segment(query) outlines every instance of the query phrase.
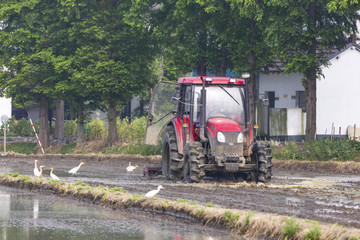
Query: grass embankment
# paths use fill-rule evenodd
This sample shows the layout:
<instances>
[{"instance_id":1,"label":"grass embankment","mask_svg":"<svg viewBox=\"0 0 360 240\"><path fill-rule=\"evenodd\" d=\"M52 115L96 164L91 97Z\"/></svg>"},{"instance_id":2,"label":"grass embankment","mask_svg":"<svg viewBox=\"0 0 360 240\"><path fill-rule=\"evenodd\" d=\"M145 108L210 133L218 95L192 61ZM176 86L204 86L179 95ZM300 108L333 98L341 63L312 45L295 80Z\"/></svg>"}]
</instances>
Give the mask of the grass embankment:
<instances>
[{"instance_id":1,"label":"grass embankment","mask_svg":"<svg viewBox=\"0 0 360 240\"><path fill-rule=\"evenodd\" d=\"M226 209L215 207L210 202L206 206L202 206L194 202L186 200L179 200L173 201L155 197L151 198L147 198L142 195L131 194L127 192L122 188L109 188L102 186L92 187L87 185L81 181L74 183L70 183L42 178L38 178L15 174L0 174L0 184L2 185L24 189L42 191L48 193L53 193L64 197L69 196L78 198L80 200L86 201L115 209L139 209L157 214L161 214L195 219L204 225L219 227L225 227L229 230L243 235L256 236L279 239L348 239L353 240L360 239L360 230L347 228L336 224L330 225L326 225L316 222L308 220L300 220L293 217L275 216L248 211L244 211L232 209Z\"/></svg>"}]
</instances>

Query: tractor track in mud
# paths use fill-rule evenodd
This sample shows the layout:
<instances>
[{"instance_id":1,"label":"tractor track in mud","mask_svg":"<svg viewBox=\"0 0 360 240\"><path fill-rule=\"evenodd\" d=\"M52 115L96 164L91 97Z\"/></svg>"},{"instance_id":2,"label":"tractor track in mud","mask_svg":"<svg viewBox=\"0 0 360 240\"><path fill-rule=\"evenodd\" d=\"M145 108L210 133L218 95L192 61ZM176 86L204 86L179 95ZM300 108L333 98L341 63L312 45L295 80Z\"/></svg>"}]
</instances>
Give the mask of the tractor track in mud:
<instances>
[{"instance_id":1,"label":"tractor track in mud","mask_svg":"<svg viewBox=\"0 0 360 240\"><path fill-rule=\"evenodd\" d=\"M130 193L142 195L161 184L166 188L158 193L158 197L172 200L183 199L196 202L202 205L210 204L224 208L240 209L247 211L269 213L276 215L296 216L298 218L314 220L326 223L343 225L347 227L360 228L360 176L355 174L326 174L322 172L299 170L286 171L283 167L279 169L274 165L272 182L268 184L258 184L242 181L235 182L231 180L207 178L205 183L193 184L168 180L160 176L150 179L142 176L142 171L144 166L154 161L141 157L125 158L121 159L91 160L78 157L50 158L42 157L37 159L46 167L44 175L48 175L49 168L54 167L55 172L62 180L71 182L82 180L87 184L95 186L100 185L111 187L122 187ZM32 171L34 156L22 157L0 157L0 172L16 172L23 174L32 175ZM72 176L66 172L71 168L78 165L80 161L86 161L85 165L81 167L77 176ZM133 165L138 164L139 168L132 174L127 174L125 169L130 159Z\"/></svg>"}]
</instances>

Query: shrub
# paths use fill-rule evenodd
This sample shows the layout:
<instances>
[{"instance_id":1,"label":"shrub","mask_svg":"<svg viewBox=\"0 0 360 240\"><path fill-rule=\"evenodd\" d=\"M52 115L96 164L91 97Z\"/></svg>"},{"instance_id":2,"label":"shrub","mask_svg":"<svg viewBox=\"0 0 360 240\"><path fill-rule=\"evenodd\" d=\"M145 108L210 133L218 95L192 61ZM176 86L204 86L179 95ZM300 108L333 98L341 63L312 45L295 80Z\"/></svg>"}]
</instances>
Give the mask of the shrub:
<instances>
[{"instance_id":1,"label":"shrub","mask_svg":"<svg viewBox=\"0 0 360 240\"><path fill-rule=\"evenodd\" d=\"M278 153L274 152L273 155L276 158L282 160L297 160L304 159L304 154L300 151L298 150L296 142L289 142L289 144L285 147Z\"/></svg>"},{"instance_id":2,"label":"shrub","mask_svg":"<svg viewBox=\"0 0 360 240\"><path fill-rule=\"evenodd\" d=\"M77 133L77 125L76 121L72 120L66 120L64 123L64 136L67 137L76 137Z\"/></svg>"},{"instance_id":3,"label":"shrub","mask_svg":"<svg viewBox=\"0 0 360 240\"><path fill-rule=\"evenodd\" d=\"M273 156L278 159L283 160L302 160L304 159L318 161L327 161L331 159L337 159L342 161L351 160L358 156L360 148L360 143L353 140L343 139L333 139L335 140L327 139L320 139L309 143L305 143L301 150L295 142L291 142L283 148L278 152L273 151Z\"/></svg>"},{"instance_id":4,"label":"shrub","mask_svg":"<svg viewBox=\"0 0 360 240\"><path fill-rule=\"evenodd\" d=\"M141 117L139 118L135 118L130 124L128 119L127 118L121 119L117 119L117 128L119 139L122 140L132 141L138 139L143 139L145 134L146 124L146 117Z\"/></svg>"},{"instance_id":5,"label":"shrub","mask_svg":"<svg viewBox=\"0 0 360 240\"><path fill-rule=\"evenodd\" d=\"M99 119L93 119L87 124L86 125L86 129L85 136L86 138L95 139L102 139L106 137L106 123L103 121Z\"/></svg>"},{"instance_id":6,"label":"shrub","mask_svg":"<svg viewBox=\"0 0 360 240\"><path fill-rule=\"evenodd\" d=\"M24 118L18 120L16 125L13 126L13 131L16 136L33 136L34 134L30 121Z\"/></svg>"},{"instance_id":7,"label":"shrub","mask_svg":"<svg viewBox=\"0 0 360 240\"><path fill-rule=\"evenodd\" d=\"M354 143L354 141L346 139L344 140L334 139L336 140L324 139L319 140L310 142L305 144L304 149L306 153L307 158L311 160L317 160L326 161L335 158L343 161L346 160L351 160L357 156L357 143Z\"/></svg>"}]
</instances>

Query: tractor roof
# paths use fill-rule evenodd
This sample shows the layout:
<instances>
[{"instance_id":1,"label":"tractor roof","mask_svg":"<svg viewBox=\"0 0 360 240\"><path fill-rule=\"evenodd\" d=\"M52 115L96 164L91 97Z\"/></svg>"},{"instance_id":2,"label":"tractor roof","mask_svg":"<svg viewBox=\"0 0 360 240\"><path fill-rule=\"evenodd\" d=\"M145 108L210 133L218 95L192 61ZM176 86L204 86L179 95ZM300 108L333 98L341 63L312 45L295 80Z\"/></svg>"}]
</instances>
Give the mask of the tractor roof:
<instances>
[{"instance_id":1,"label":"tractor roof","mask_svg":"<svg viewBox=\"0 0 360 240\"><path fill-rule=\"evenodd\" d=\"M202 76L203 80L208 84L230 84L241 85L245 85L245 80L243 79L227 77L222 77L206 76ZM201 76L196 76L198 77L186 77L180 78L178 79L178 83L187 84L202 84Z\"/></svg>"}]
</instances>

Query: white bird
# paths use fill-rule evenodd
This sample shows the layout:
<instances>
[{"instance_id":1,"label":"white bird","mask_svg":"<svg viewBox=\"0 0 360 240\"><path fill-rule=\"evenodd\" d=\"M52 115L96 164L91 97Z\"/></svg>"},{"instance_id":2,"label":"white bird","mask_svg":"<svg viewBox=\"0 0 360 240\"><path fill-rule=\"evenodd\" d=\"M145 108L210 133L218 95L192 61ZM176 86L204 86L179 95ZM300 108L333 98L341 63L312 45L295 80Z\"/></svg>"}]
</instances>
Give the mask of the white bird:
<instances>
[{"instance_id":1,"label":"white bird","mask_svg":"<svg viewBox=\"0 0 360 240\"><path fill-rule=\"evenodd\" d=\"M34 159L35 166L33 172L34 172L34 176L40 176L40 172L38 168L37 167L37 162L39 161L35 160Z\"/></svg>"},{"instance_id":2,"label":"white bird","mask_svg":"<svg viewBox=\"0 0 360 240\"><path fill-rule=\"evenodd\" d=\"M36 177L40 177L42 174L42 168L45 166L39 166L40 171L36 174L34 173Z\"/></svg>"},{"instance_id":3,"label":"white bird","mask_svg":"<svg viewBox=\"0 0 360 240\"><path fill-rule=\"evenodd\" d=\"M54 174L53 173L53 168L51 168L50 177L55 180L61 180Z\"/></svg>"},{"instance_id":4,"label":"white bird","mask_svg":"<svg viewBox=\"0 0 360 240\"><path fill-rule=\"evenodd\" d=\"M132 167L131 162L129 162L129 165L126 169L128 173L132 172L139 166L137 165L133 166Z\"/></svg>"},{"instance_id":5,"label":"white bird","mask_svg":"<svg viewBox=\"0 0 360 240\"><path fill-rule=\"evenodd\" d=\"M160 190L161 189L166 189L161 185L160 184L156 190L152 190L145 194L145 197L152 197L156 195Z\"/></svg>"},{"instance_id":6,"label":"white bird","mask_svg":"<svg viewBox=\"0 0 360 240\"><path fill-rule=\"evenodd\" d=\"M76 173L79 169L81 166L82 165L86 163L82 162L79 164L80 165L76 167L68 171L68 172L74 174L72 175L76 174Z\"/></svg>"}]
</instances>

